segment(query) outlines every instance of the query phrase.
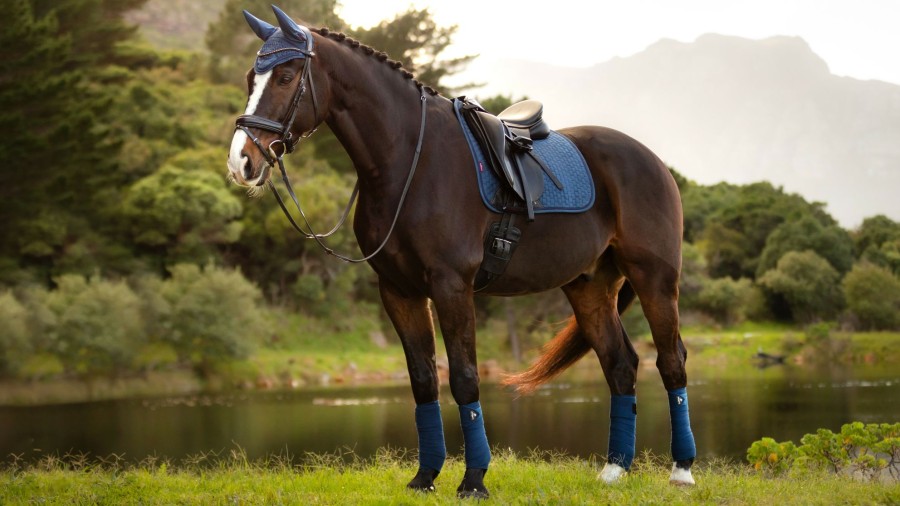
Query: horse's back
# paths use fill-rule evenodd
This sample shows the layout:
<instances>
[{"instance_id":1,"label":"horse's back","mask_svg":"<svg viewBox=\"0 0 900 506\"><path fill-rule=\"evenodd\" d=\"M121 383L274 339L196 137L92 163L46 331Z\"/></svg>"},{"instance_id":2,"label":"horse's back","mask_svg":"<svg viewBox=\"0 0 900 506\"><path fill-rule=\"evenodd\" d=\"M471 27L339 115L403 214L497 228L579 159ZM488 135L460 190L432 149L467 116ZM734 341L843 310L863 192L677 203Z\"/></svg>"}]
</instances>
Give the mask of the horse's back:
<instances>
[{"instance_id":1,"label":"horse's back","mask_svg":"<svg viewBox=\"0 0 900 506\"><path fill-rule=\"evenodd\" d=\"M611 244L619 250L640 250L662 259L676 269L680 271L680 253L683 228L681 200L677 185L671 173L659 157L643 144L624 133L610 128L595 126L581 126L560 130L560 133L571 139L582 153L591 170L597 190L596 212L612 212L615 216L615 233ZM604 199L608 202L608 206L602 205Z\"/></svg>"}]
</instances>

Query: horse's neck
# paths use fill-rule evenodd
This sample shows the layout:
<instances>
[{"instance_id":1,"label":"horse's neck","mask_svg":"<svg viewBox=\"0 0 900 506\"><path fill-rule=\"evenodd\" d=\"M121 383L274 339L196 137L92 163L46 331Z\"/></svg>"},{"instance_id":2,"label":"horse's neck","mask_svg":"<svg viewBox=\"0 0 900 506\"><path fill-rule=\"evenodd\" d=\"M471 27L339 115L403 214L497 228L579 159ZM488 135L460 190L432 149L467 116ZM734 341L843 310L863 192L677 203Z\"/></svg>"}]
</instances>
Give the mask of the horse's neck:
<instances>
[{"instance_id":1,"label":"horse's neck","mask_svg":"<svg viewBox=\"0 0 900 506\"><path fill-rule=\"evenodd\" d=\"M348 153L356 169L363 188L392 188L405 178L413 156L420 125L421 111L420 93L413 82L404 78L400 73L374 58L355 52L351 48L338 45L334 50L320 56L330 67L332 100L327 123Z\"/></svg>"}]
</instances>

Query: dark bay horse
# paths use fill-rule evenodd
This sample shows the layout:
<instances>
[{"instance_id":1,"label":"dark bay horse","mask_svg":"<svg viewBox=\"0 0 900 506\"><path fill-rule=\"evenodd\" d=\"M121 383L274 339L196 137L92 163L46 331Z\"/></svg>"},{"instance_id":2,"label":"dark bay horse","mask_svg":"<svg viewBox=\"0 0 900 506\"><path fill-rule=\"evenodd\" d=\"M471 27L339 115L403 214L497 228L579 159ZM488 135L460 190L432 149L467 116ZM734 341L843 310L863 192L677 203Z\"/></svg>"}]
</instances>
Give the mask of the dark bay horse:
<instances>
[{"instance_id":1,"label":"dark bay horse","mask_svg":"<svg viewBox=\"0 0 900 506\"><path fill-rule=\"evenodd\" d=\"M239 118L228 161L231 178L248 187L267 185L273 168L301 137L326 122L347 151L358 173L359 193L353 226L360 247L377 275L383 304L402 342L416 405L415 420L419 438L419 470L408 487L430 491L446 456L438 397L434 328L428 299L432 300L446 344L452 395L460 410L467 469L457 493L462 497L488 497L483 480L490 458L479 399L473 284L483 258L486 229L499 218L482 204L471 155L451 102L423 85L388 57L343 35L298 24L276 8L277 28L244 12L252 29L265 42L248 77L249 96L246 112ZM678 288L681 261L682 211L678 188L666 167L649 149L623 133L592 125L559 130L579 148L591 171L596 190L594 207L582 214L542 214L531 222L521 221L522 239L504 274L482 293L507 297L562 288L575 314L528 370L506 381L529 393L593 350L597 355L611 393L608 461L598 477L609 484L622 478L631 465L635 447L637 355L626 335L619 315L639 296L658 352L656 364L669 397L672 428L673 484L693 484L691 468L696 452L688 414L684 348L679 331Z\"/></svg>"}]
</instances>

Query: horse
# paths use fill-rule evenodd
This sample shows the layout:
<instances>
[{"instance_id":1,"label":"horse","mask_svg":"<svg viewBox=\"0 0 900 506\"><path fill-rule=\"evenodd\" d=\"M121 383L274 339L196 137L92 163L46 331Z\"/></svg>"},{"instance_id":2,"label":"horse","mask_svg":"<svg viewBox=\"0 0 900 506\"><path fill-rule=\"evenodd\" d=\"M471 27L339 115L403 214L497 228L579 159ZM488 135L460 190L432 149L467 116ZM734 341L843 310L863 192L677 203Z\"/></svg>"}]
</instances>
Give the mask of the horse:
<instances>
[{"instance_id":1,"label":"horse","mask_svg":"<svg viewBox=\"0 0 900 506\"><path fill-rule=\"evenodd\" d=\"M228 158L229 177L250 189L270 184L277 163L292 194L281 158L325 122L349 155L358 177L358 200L352 227L365 260L376 273L381 300L403 346L414 400L419 467L408 488L431 492L446 457L435 355L435 331L429 299L434 306L447 350L450 389L460 414L466 469L457 491L459 497L488 498L484 480L491 457L479 395L474 306L475 280L484 256L484 238L498 217L481 202L470 152L451 100L416 80L398 61L340 33L299 23L273 5L278 27L244 12L249 25L264 42L252 69L247 74L248 100L245 112L238 119ZM580 126L557 131L576 145L589 167L597 197L588 211L575 214L543 214L521 225L521 240L504 273L480 292L492 296L514 296L561 288L574 312L563 329L545 345L541 355L526 371L506 377L505 383L529 394L593 350L598 358L611 395L608 459L597 478L606 483L618 482L628 473L635 453L637 355L626 334L620 315L639 297L658 353L656 365L669 398L672 435L672 485L691 485L696 450L689 420L685 365L687 354L679 330L678 292L683 227L680 192L669 170L651 150L622 132L598 126ZM319 242L324 235L308 234Z\"/></svg>"}]
</instances>

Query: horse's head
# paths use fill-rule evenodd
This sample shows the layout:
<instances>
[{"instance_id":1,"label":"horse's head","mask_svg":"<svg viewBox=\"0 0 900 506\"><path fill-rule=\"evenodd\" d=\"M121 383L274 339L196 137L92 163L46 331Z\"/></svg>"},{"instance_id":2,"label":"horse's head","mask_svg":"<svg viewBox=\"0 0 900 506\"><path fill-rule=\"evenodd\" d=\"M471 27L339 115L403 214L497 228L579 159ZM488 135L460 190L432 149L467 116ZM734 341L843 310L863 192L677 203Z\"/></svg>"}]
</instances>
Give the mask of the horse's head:
<instances>
[{"instance_id":1,"label":"horse's head","mask_svg":"<svg viewBox=\"0 0 900 506\"><path fill-rule=\"evenodd\" d=\"M273 6L279 27L267 23L244 11L245 18L252 29L264 42L253 67L247 75L249 97L244 114L237 119L228 159L229 175L239 184L252 187L264 185L270 176L272 165L284 154L293 150L299 140L317 127L324 112L319 106L312 77L314 38L310 30L294 21L277 7Z\"/></svg>"}]
</instances>

